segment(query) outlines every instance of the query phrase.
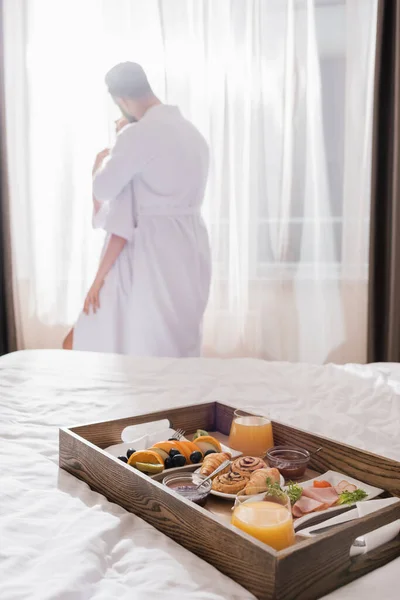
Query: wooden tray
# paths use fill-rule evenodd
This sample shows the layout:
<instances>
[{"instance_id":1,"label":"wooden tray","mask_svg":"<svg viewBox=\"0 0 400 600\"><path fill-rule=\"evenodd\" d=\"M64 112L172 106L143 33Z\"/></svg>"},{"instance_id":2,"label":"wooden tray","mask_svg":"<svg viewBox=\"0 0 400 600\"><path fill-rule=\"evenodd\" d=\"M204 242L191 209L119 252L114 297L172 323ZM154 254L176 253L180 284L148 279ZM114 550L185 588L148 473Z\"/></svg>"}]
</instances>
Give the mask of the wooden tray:
<instances>
[{"instance_id":1,"label":"wooden tray","mask_svg":"<svg viewBox=\"0 0 400 600\"><path fill-rule=\"evenodd\" d=\"M87 483L91 488L143 519L236 581L261 600L313 600L387 563L400 555L400 537L364 555L350 558L349 553L354 539L400 518L400 502L365 517L344 524L311 539L302 539L292 547L278 552L230 525L227 519L214 508L216 499L211 500L210 510L198 506L172 492L159 482L133 469L104 451L107 447L121 442L121 433L128 426L168 419L172 428L183 428L187 434L194 433L198 428L228 436L235 408L218 403L208 403L117 420L60 429L59 452L59 466ZM310 468L319 473L335 470L369 484L383 489L391 495L400 496L400 463L273 421L273 432L275 445L297 445L312 452L322 445L323 451L311 459Z\"/></svg>"}]
</instances>

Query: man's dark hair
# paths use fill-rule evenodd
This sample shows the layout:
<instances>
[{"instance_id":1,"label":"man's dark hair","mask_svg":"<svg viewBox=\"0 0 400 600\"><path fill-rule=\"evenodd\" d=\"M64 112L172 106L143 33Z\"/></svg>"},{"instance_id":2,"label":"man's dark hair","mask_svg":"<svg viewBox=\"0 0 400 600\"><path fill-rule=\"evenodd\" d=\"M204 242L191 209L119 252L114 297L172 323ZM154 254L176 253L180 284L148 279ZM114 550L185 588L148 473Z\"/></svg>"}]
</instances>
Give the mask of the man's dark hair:
<instances>
[{"instance_id":1,"label":"man's dark hair","mask_svg":"<svg viewBox=\"0 0 400 600\"><path fill-rule=\"evenodd\" d=\"M125 62L115 65L106 75L105 80L109 93L116 98L130 98L135 99L144 97L152 93L147 77L143 69L139 64L131 62Z\"/></svg>"}]
</instances>

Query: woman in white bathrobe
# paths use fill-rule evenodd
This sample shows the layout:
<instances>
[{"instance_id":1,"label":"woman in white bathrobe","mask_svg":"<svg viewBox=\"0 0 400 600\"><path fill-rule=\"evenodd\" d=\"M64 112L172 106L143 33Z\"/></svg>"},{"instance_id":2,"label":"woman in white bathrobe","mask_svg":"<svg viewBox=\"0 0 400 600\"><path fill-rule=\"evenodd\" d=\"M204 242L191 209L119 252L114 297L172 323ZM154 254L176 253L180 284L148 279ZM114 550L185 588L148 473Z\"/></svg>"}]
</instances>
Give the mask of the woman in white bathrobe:
<instances>
[{"instance_id":1,"label":"woman in white bathrobe","mask_svg":"<svg viewBox=\"0 0 400 600\"><path fill-rule=\"evenodd\" d=\"M139 120L133 125L128 125L118 134L116 142L108 157L99 156L93 181L93 193L98 202L104 203L96 217L96 225L104 228L110 235L98 273L74 330L73 349L128 354L136 356L193 357L200 355L202 322L209 295L211 264L208 234L200 213L208 174L209 154L207 143L195 127L182 116L178 108L161 104L153 94L142 69L134 63L124 63L111 70L106 79L110 92L126 116ZM111 243L120 244L114 258L110 248Z\"/></svg>"}]
</instances>

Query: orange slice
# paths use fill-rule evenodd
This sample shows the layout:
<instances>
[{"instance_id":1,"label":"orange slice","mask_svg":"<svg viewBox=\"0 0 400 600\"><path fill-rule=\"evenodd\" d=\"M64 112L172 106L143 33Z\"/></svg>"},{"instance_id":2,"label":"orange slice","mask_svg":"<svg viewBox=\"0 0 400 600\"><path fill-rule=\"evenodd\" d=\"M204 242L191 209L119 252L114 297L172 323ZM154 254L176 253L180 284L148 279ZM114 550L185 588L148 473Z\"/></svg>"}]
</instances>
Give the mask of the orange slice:
<instances>
[{"instance_id":1,"label":"orange slice","mask_svg":"<svg viewBox=\"0 0 400 600\"><path fill-rule=\"evenodd\" d=\"M187 445L186 445L185 441L177 441L176 443L175 441L175 446L186 459L187 462L190 463L190 456L191 452Z\"/></svg>"},{"instance_id":2,"label":"orange slice","mask_svg":"<svg viewBox=\"0 0 400 600\"><path fill-rule=\"evenodd\" d=\"M134 467L136 463L143 463L156 464L165 465L160 455L153 451L149 450L141 450L143 451L138 451L132 454L128 460L128 464Z\"/></svg>"},{"instance_id":3,"label":"orange slice","mask_svg":"<svg viewBox=\"0 0 400 600\"><path fill-rule=\"evenodd\" d=\"M190 451L190 453L199 451L199 449L194 442L190 441L181 441L181 443L185 444L185 445Z\"/></svg>"},{"instance_id":4,"label":"orange slice","mask_svg":"<svg viewBox=\"0 0 400 600\"><path fill-rule=\"evenodd\" d=\"M169 456L169 455L166 451L162 449L157 447L157 448L153 446L154 447L149 448L150 451L153 451L160 455L164 462Z\"/></svg>"},{"instance_id":5,"label":"orange slice","mask_svg":"<svg viewBox=\"0 0 400 600\"><path fill-rule=\"evenodd\" d=\"M184 440L179 441L180 446L183 446L186 452L185 456L187 460L188 463L191 463L190 459L190 455L194 452L201 452L201 451L193 442Z\"/></svg>"},{"instance_id":6,"label":"orange slice","mask_svg":"<svg viewBox=\"0 0 400 600\"><path fill-rule=\"evenodd\" d=\"M202 447L206 449L207 445L211 445L216 451L221 452L222 450L221 446L218 440L211 436L200 436L194 440L194 444L199 447L202 452Z\"/></svg>"},{"instance_id":7,"label":"orange slice","mask_svg":"<svg viewBox=\"0 0 400 600\"><path fill-rule=\"evenodd\" d=\"M163 450L168 454L169 454L170 450L174 448L178 450L180 450L178 447L177 442L173 441L165 441L163 442L159 442L153 445L154 448L159 448Z\"/></svg>"}]
</instances>

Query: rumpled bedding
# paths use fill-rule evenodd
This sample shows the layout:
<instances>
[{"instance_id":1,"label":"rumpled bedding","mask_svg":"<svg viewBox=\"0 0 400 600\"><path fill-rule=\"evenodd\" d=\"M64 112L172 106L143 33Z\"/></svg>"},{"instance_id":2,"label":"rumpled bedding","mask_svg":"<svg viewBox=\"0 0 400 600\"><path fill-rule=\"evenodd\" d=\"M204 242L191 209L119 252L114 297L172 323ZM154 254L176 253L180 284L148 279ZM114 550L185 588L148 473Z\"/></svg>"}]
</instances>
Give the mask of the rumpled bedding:
<instances>
[{"instance_id":1,"label":"rumpled bedding","mask_svg":"<svg viewBox=\"0 0 400 600\"><path fill-rule=\"evenodd\" d=\"M180 596L186 600L247 600L254 597L241 587L143 521L90 490L86 485L58 468L58 427L130 416L162 409L211 401L221 401L235 406L257 408L274 418L400 461L400 384L397 380L369 367L350 365L345 367L271 363L251 359L231 360L196 359L182 360L139 360L120 356L58 351L23 351L0 358L0 600L7 600L154 600L174 600ZM392 600L398 597L399 559L327 596L330 600L375 599L377 589L381 598Z\"/></svg>"}]
</instances>

